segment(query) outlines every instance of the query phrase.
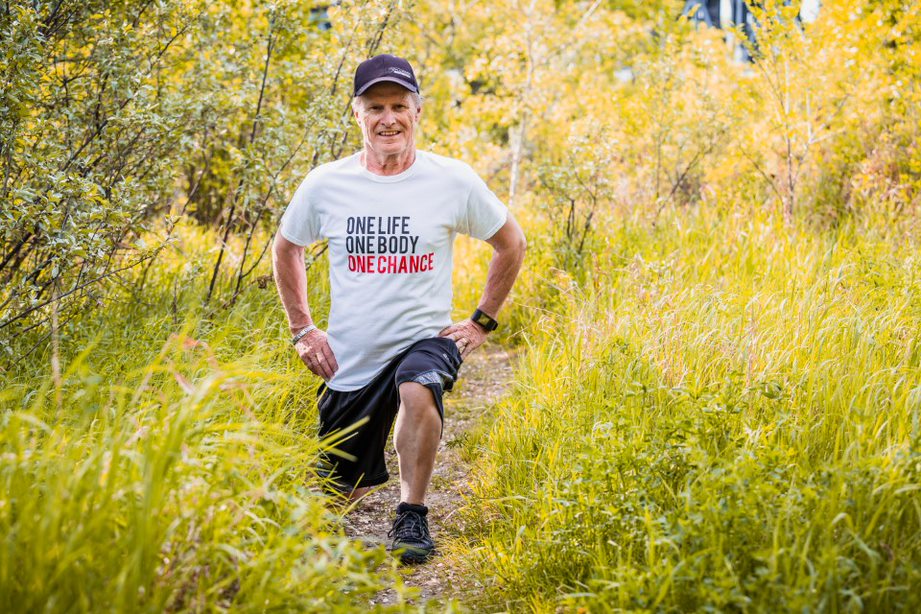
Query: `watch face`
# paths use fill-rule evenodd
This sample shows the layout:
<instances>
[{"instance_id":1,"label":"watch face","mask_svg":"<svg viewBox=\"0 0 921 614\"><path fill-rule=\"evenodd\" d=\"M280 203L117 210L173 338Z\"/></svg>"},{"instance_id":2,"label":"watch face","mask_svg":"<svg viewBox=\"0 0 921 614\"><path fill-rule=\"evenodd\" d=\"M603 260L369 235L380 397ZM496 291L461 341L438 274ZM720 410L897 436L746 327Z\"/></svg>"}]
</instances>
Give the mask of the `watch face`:
<instances>
[{"instance_id":1,"label":"watch face","mask_svg":"<svg viewBox=\"0 0 921 614\"><path fill-rule=\"evenodd\" d=\"M472 317L473 321L484 328L488 332L494 330L498 327L498 323L487 314L479 310L477 310Z\"/></svg>"}]
</instances>

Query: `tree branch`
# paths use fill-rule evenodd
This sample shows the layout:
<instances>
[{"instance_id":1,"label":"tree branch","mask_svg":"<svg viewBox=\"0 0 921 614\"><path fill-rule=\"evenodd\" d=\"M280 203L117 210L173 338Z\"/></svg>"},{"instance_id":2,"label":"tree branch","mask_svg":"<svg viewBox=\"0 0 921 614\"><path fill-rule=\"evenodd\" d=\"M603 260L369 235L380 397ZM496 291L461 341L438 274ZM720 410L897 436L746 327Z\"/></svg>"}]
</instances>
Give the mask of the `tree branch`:
<instances>
[{"instance_id":1,"label":"tree branch","mask_svg":"<svg viewBox=\"0 0 921 614\"><path fill-rule=\"evenodd\" d=\"M140 259L130 264L115 270L107 272L97 277L87 281L73 288L67 292L33 306L26 310L8 319L0 324L0 329L4 328L16 321L20 320L31 313L52 303L57 302L88 286L98 282L110 276L125 270L132 268L149 259L155 256L157 252L153 252L146 255Z\"/></svg>"}]
</instances>

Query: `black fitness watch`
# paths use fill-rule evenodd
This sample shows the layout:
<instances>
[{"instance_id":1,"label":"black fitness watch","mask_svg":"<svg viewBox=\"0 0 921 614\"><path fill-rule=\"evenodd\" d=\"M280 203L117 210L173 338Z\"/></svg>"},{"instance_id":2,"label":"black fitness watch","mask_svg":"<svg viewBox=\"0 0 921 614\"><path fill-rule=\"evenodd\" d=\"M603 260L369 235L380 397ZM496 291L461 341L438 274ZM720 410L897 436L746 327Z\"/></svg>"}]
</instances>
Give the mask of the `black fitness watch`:
<instances>
[{"instance_id":1,"label":"black fitness watch","mask_svg":"<svg viewBox=\"0 0 921 614\"><path fill-rule=\"evenodd\" d=\"M470 319L485 329L486 332L490 332L498 328L499 324L495 319L479 309L476 309Z\"/></svg>"}]
</instances>

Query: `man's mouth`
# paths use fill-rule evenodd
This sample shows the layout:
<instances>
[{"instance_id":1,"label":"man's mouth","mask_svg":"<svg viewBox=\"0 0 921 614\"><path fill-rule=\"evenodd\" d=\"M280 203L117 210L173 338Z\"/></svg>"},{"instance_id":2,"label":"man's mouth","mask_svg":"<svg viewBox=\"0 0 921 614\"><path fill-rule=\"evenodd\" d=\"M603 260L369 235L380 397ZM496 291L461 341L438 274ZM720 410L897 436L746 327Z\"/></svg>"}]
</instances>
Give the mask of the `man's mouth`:
<instances>
[{"instance_id":1,"label":"man's mouth","mask_svg":"<svg viewBox=\"0 0 921 614\"><path fill-rule=\"evenodd\" d=\"M395 136L401 133L398 131L382 131L378 133L380 136L384 136L386 137L391 136Z\"/></svg>"}]
</instances>

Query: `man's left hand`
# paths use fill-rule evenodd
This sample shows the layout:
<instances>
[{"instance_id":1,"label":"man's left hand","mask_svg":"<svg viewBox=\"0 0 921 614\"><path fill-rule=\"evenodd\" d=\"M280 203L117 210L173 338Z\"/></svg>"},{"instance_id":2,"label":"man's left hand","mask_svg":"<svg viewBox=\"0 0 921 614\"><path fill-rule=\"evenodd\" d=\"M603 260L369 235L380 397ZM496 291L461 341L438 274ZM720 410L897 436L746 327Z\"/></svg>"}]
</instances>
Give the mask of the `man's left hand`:
<instances>
[{"instance_id":1,"label":"man's left hand","mask_svg":"<svg viewBox=\"0 0 921 614\"><path fill-rule=\"evenodd\" d=\"M484 343L488 333L479 325L468 318L447 327L440 332L439 336L451 339L456 343L462 358L465 360L470 353Z\"/></svg>"}]
</instances>

